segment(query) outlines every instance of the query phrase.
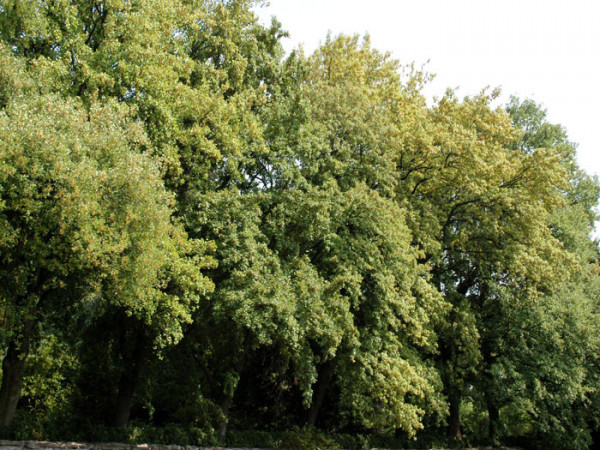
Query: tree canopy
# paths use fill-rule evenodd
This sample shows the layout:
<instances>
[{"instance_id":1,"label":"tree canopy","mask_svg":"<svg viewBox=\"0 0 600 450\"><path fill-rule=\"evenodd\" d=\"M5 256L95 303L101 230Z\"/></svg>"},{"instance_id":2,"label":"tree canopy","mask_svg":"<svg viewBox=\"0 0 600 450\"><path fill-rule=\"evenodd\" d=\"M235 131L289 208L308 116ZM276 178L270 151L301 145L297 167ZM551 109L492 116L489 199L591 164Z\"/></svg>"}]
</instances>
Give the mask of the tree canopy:
<instances>
[{"instance_id":1,"label":"tree canopy","mask_svg":"<svg viewBox=\"0 0 600 450\"><path fill-rule=\"evenodd\" d=\"M453 90L429 103L421 92L431 76L372 47L369 36L330 36L309 56L299 49L286 56L279 41L287 34L275 19L266 27L257 21L251 0L10 0L0 3L0 305L0 437L132 441L308 448L386 446L519 445L531 448L580 448L590 444L598 430L599 278L597 241L592 238L600 185L576 164L576 147L563 127L549 122L541 105L514 97L503 107L498 106L499 91L488 90L460 99Z\"/></svg>"}]
</instances>

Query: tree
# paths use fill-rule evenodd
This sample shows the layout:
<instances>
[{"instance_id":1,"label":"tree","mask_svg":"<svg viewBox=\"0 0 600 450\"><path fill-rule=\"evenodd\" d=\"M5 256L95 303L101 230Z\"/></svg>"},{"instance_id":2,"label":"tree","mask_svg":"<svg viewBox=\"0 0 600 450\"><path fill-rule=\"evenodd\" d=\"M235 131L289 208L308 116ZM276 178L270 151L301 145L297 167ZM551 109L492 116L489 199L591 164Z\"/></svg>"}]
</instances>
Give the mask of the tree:
<instances>
[{"instance_id":1,"label":"tree","mask_svg":"<svg viewBox=\"0 0 600 450\"><path fill-rule=\"evenodd\" d=\"M440 327L440 353L438 367L442 374L450 407L449 434L460 438L460 410L461 398L467 386L473 384L487 354L488 329L486 311L495 309L495 287L502 286L521 290L523 301L532 301L543 288L563 276L572 258L553 235L547 222L550 212L565 202L558 192L567 187L567 177L556 153L550 149L539 149L528 154L510 149L518 137L509 118L503 111L490 109L489 105L495 94L466 98L462 103L449 91L430 111L401 116L405 121L403 128L409 137L397 152L398 180L396 191L399 200L407 202L409 222L415 236L415 242L423 251L422 258L432 266L432 281L453 306L444 326Z\"/></svg>"},{"instance_id":2,"label":"tree","mask_svg":"<svg viewBox=\"0 0 600 450\"><path fill-rule=\"evenodd\" d=\"M404 208L391 197L395 174L390 144L390 115L400 109L408 94L400 81L395 61L371 48L368 39L361 43L357 37L341 36L327 41L309 60L310 70L302 87L308 102L295 101L305 122L293 131L297 152L283 163L288 170L288 189L279 195L278 204L266 218L272 245L283 260L306 257L324 287L323 307L314 308L326 312L327 323L335 323L340 339L320 341L309 337L306 353L315 365L315 380L313 384L308 423L315 426L326 394L347 422L370 429L386 430L401 429L412 435L420 426L425 411L434 412L438 406L435 401L436 371L424 361L425 355L435 349L433 325L442 313L444 304L427 282L427 268L417 262L418 255L411 245L411 236L404 222L406 215Z\"/></svg>"},{"instance_id":3,"label":"tree","mask_svg":"<svg viewBox=\"0 0 600 450\"><path fill-rule=\"evenodd\" d=\"M276 22L270 29L259 26L250 10L251 2L172 2L148 0L133 1L77 1L36 3L15 1L7 2L0 13L0 35L16 55L45 70L52 76L52 90L78 98L88 108L96 102L116 100L131 107L132 120L141 122L149 140L140 148L157 162L166 185L175 195L174 213L181 215L195 214L195 198L203 193L226 188L243 181L244 152L262 151L259 129L254 112L266 98L262 82L272 76L269 65L276 61L281 50L278 43L282 31ZM160 337L159 329L145 330L144 324L122 319L141 330L133 335L145 335L139 345L152 348L154 338ZM126 371L115 376L137 379ZM139 355L148 353L139 349L129 349ZM127 397L123 404L130 404L131 385ZM122 426L127 420L114 420ZM132 360L126 354L123 361ZM187 312L181 316L188 320ZM125 417L127 413L116 414Z\"/></svg>"},{"instance_id":4,"label":"tree","mask_svg":"<svg viewBox=\"0 0 600 450\"><path fill-rule=\"evenodd\" d=\"M167 342L177 340L181 332L181 323L189 319L189 311L197 304L199 294L211 287L200 274L202 247L200 242L188 241L181 227L171 219L172 198L164 189L155 161L140 152L149 143L142 129L130 119L127 109L113 103L90 105L89 110L76 101L44 93L44 84L25 72L23 65L2 45L2 77L9 80L0 117L2 140L0 154L2 164L0 221L3 231L0 271L3 282L1 296L4 312L3 342L8 346L3 361L3 375L0 393L1 426L10 424L20 395L24 366L39 320L53 312L68 309L76 313L101 314L111 304L149 324L159 322L163 332L157 337ZM20 83L27 87L18 91Z\"/></svg>"},{"instance_id":5,"label":"tree","mask_svg":"<svg viewBox=\"0 0 600 450\"><path fill-rule=\"evenodd\" d=\"M528 100L521 102L513 97L507 108L515 125L523 133L513 148L527 154L544 147L555 149L570 184L560 193L565 200L561 206L552 210L547 218L547 226L573 261L568 263L560 279L541 287L539 297L534 301L525 301L521 291L494 288L498 293L498 300L495 308L482 317L487 321L487 356L481 377L486 397L494 399L494 406L489 413L489 434L491 439L498 441L504 435L525 434L541 445L564 448L588 445L591 421L588 414L595 409L592 393L596 388L595 364L596 344L595 317L597 306L597 245L590 237L596 215L593 208L599 196L597 181L586 175L575 163L575 145L570 143L563 128L546 122L546 112L538 105Z\"/></svg>"}]
</instances>

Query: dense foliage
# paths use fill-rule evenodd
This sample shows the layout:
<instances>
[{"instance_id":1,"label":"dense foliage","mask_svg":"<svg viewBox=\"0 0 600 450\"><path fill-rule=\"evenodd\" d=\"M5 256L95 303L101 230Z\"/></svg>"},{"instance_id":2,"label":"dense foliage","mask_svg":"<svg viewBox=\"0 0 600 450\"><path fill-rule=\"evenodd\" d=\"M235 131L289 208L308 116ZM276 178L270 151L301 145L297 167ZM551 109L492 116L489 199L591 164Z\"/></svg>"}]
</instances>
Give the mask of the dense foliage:
<instances>
[{"instance_id":1,"label":"dense foliage","mask_svg":"<svg viewBox=\"0 0 600 450\"><path fill-rule=\"evenodd\" d=\"M514 97L505 108L494 107L498 91L460 99L451 90L428 106L421 91L429 76L372 48L368 38L330 36L311 56L297 50L286 57L279 42L286 34L275 19L268 28L257 23L252 0L4 0L0 4L0 437L128 441L306 448L512 444L533 448L581 448L590 444L600 425L600 271L597 242L591 239L600 185L577 166L574 146L561 126L548 123L543 107Z\"/></svg>"}]
</instances>

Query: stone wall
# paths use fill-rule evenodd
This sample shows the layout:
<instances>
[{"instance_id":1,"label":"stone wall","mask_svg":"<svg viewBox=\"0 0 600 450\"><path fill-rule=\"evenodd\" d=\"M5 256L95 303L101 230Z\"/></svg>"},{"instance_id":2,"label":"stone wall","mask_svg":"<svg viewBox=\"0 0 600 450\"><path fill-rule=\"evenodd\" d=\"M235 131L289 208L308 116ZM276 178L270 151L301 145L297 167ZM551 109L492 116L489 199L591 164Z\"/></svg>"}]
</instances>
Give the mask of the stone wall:
<instances>
[{"instance_id":1,"label":"stone wall","mask_svg":"<svg viewBox=\"0 0 600 450\"><path fill-rule=\"evenodd\" d=\"M27 441L6 441L0 440L0 449L5 450L46 450L63 449L96 450L106 449L107 450L225 450L220 447L201 447L187 446L165 445L155 445L141 444L137 445L114 443L85 443L63 442ZM230 450L242 450L240 449L227 449ZM245 449L248 450L260 450L258 449Z\"/></svg>"}]
</instances>

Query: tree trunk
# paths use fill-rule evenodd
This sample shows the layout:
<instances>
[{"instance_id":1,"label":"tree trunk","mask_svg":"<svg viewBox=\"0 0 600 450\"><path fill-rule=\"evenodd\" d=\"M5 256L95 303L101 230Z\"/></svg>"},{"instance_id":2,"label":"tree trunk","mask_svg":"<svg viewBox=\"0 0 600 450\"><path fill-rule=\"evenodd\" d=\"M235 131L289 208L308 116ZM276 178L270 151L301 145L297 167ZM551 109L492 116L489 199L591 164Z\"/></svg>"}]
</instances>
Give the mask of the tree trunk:
<instances>
[{"instance_id":1,"label":"tree trunk","mask_svg":"<svg viewBox=\"0 0 600 450\"><path fill-rule=\"evenodd\" d=\"M136 368L132 368L127 370L121 375L115 408L115 413L113 422L113 426L117 428L125 428L127 427L131 409L132 408L134 395L137 383L137 374L132 373Z\"/></svg>"},{"instance_id":2,"label":"tree trunk","mask_svg":"<svg viewBox=\"0 0 600 450\"><path fill-rule=\"evenodd\" d=\"M219 426L218 434L220 439L224 439L226 435L229 417L229 411L233 405L237 384L236 387L229 393L225 395L220 405L223 416L223 418ZM248 353L251 351L251 340L246 336L242 339L244 343L242 351L237 356L234 369L238 376L238 384L245 366Z\"/></svg>"},{"instance_id":3,"label":"tree trunk","mask_svg":"<svg viewBox=\"0 0 600 450\"><path fill-rule=\"evenodd\" d=\"M135 343L129 358L122 356L130 361L130 365L124 367L120 377L113 421L113 426L117 428L125 428L127 427L136 389L139 383L141 373L146 349L146 341L143 329L140 329L135 335Z\"/></svg>"},{"instance_id":4,"label":"tree trunk","mask_svg":"<svg viewBox=\"0 0 600 450\"><path fill-rule=\"evenodd\" d=\"M333 378L336 362L335 358L326 362L320 367L316 386L313 393L311 405L308 416L307 425L311 427L315 426L318 416L321 407L330 384Z\"/></svg>"},{"instance_id":5,"label":"tree trunk","mask_svg":"<svg viewBox=\"0 0 600 450\"><path fill-rule=\"evenodd\" d=\"M219 425L218 433L219 439L223 439L226 437L229 415L229 411L233 402L233 396L228 396L220 405L223 416L223 419Z\"/></svg>"},{"instance_id":6,"label":"tree trunk","mask_svg":"<svg viewBox=\"0 0 600 450\"><path fill-rule=\"evenodd\" d=\"M20 342L15 340L11 341L8 347L7 352L2 363L2 372L3 370L2 383L0 389L0 427L8 427L12 422L21 394L25 369L26 356L28 356L30 345L30 340L34 326L34 321L29 319L25 321L20 338Z\"/></svg>"},{"instance_id":7,"label":"tree trunk","mask_svg":"<svg viewBox=\"0 0 600 450\"><path fill-rule=\"evenodd\" d=\"M449 412L448 433L449 437L457 440L462 441L462 436L460 422L460 408L462 393L458 390L452 390L449 396Z\"/></svg>"},{"instance_id":8,"label":"tree trunk","mask_svg":"<svg viewBox=\"0 0 600 450\"><path fill-rule=\"evenodd\" d=\"M490 443L494 444L497 437L498 432L499 410L498 406L493 400L490 395L487 394L485 395L489 421L488 436L490 440Z\"/></svg>"}]
</instances>

